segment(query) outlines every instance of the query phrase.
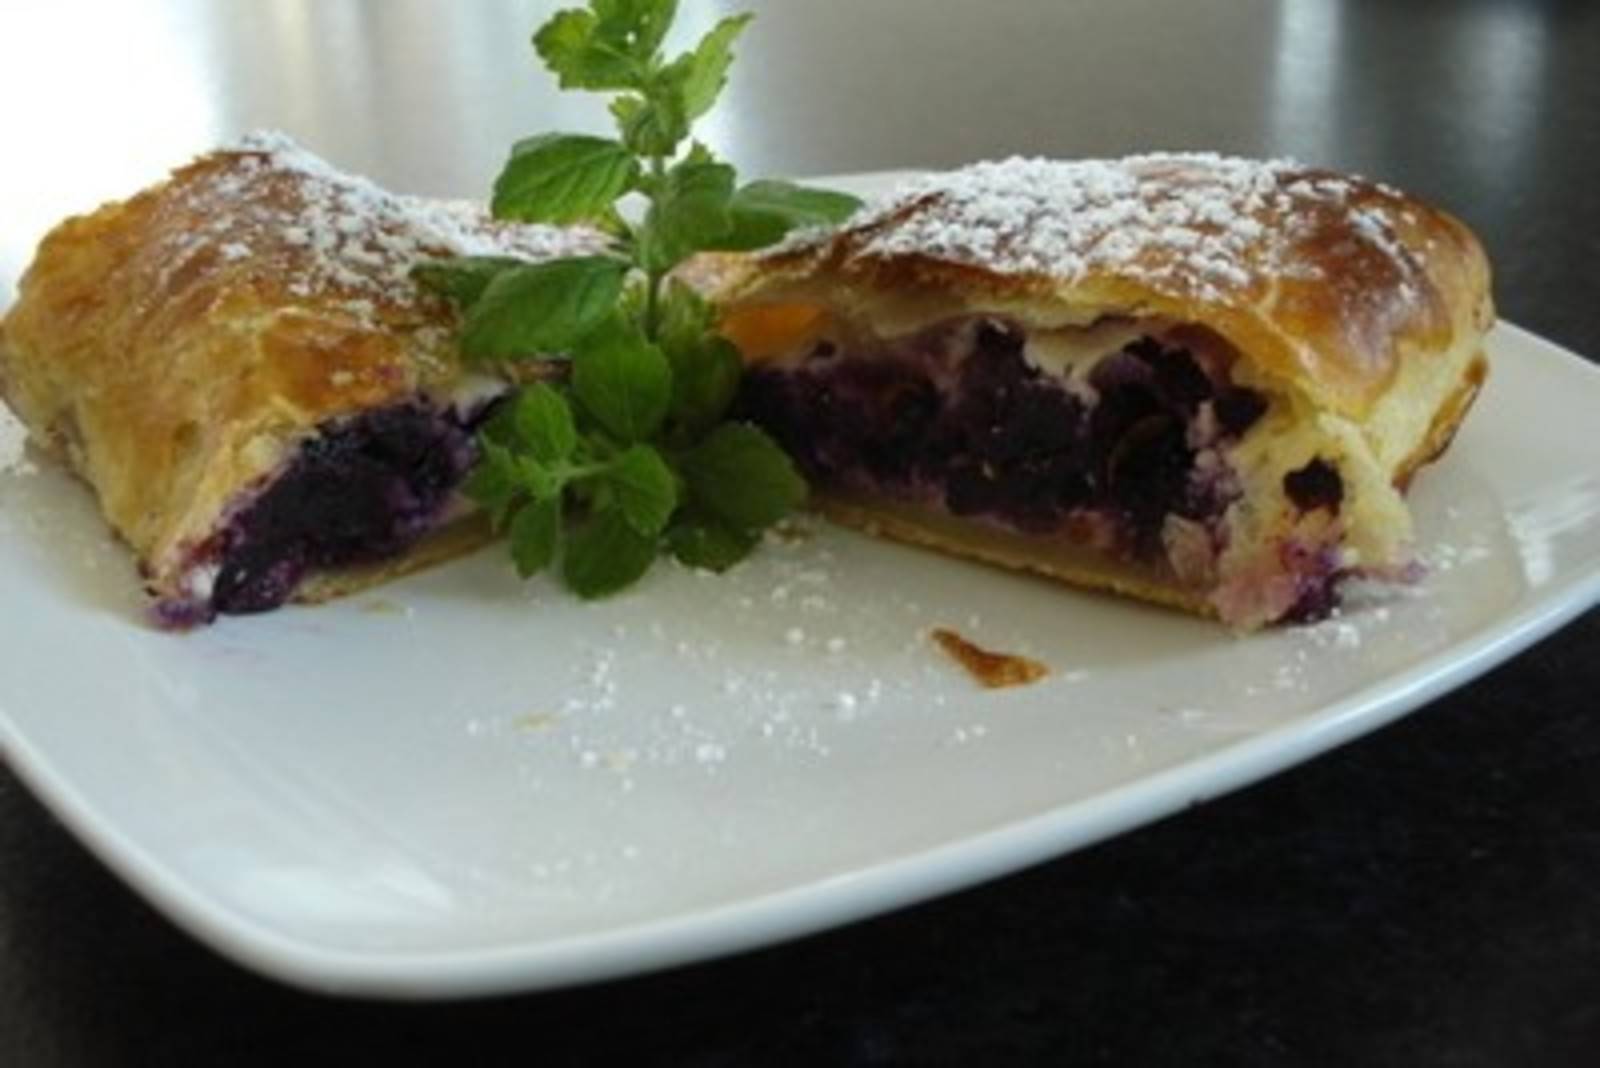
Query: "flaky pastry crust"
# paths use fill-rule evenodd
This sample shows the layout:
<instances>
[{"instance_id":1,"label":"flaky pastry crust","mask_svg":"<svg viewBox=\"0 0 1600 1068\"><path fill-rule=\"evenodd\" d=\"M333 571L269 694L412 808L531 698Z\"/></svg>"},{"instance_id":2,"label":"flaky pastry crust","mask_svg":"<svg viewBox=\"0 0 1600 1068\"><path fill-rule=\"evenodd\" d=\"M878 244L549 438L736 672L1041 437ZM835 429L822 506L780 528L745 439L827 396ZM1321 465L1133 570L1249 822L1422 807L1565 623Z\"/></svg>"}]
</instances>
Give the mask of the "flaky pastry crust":
<instances>
[{"instance_id":1,"label":"flaky pastry crust","mask_svg":"<svg viewBox=\"0 0 1600 1068\"><path fill-rule=\"evenodd\" d=\"M1482 337L1494 321L1489 269L1482 247L1465 224L1385 184L1289 164L1185 153L1077 163L1014 159L916 180L833 231L802 235L766 254L705 264L701 271L718 280L726 328L753 366L786 359L813 319L880 339L903 337L939 321L989 314L1043 332L1114 322L1173 324L1210 334L1232 353L1234 377L1273 399L1267 416L1230 453L1245 490L1229 517L1228 542L1214 587L1133 572L1076 554L1069 564L1051 550L965 525L908 516L905 507L856 498L824 506L844 522L945 549L1255 625L1271 619L1271 608L1240 604L1228 578L1270 572L1268 558L1301 521L1284 498L1284 474L1320 457L1342 472L1348 496L1335 534L1352 567L1402 569L1413 533L1401 493L1419 467L1444 452L1487 375Z\"/></svg>"},{"instance_id":2,"label":"flaky pastry crust","mask_svg":"<svg viewBox=\"0 0 1600 1068\"><path fill-rule=\"evenodd\" d=\"M0 330L0 393L41 445L60 454L95 491L108 522L136 552L152 593L162 598L184 595L194 552L280 468L296 446L330 421L420 396L446 399L463 383L452 307L414 284L408 271L423 260L469 253L536 259L600 249L599 235L490 221L479 207L398 196L333 169L278 135L253 135L236 147L206 154L148 191L61 223L44 238ZM301 591L306 597L340 585L326 576Z\"/></svg>"}]
</instances>

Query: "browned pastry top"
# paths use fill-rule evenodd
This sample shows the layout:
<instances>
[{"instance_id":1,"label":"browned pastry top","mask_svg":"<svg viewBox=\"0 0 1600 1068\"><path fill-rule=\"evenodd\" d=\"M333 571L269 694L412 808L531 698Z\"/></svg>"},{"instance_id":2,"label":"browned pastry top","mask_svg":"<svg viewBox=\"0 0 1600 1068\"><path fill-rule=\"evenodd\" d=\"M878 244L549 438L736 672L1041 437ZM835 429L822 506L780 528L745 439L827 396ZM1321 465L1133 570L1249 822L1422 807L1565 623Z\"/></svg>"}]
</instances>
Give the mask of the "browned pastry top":
<instances>
[{"instance_id":1,"label":"browned pastry top","mask_svg":"<svg viewBox=\"0 0 1600 1068\"><path fill-rule=\"evenodd\" d=\"M205 535L232 498L276 465L288 447L329 419L453 385L460 376L455 311L409 278L416 263L445 256L495 255L534 260L601 250L605 240L595 232L496 222L479 207L393 194L359 177L343 174L280 135L263 134L200 158L145 192L61 223L44 238L0 330L0 392L42 442L59 446L99 493L107 518L157 572L184 543Z\"/></svg>"},{"instance_id":2,"label":"browned pastry top","mask_svg":"<svg viewBox=\"0 0 1600 1068\"><path fill-rule=\"evenodd\" d=\"M1279 161L1256 161L1205 154L1149 154L1111 161L1005 160L915 180L860 213L838 232L803 234L760 258L760 289L810 277L886 291L914 288L948 291L966 300L1045 301L1207 322L1249 355L1262 370L1309 390L1323 406L1350 416L1361 416L1392 380L1402 349L1447 353L1457 332L1482 332L1492 318L1486 258L1470 230L1452 217L1387 186Z\"/></svg>"},{"instance_id":3,"label":"browned pastry top","mask_svg":"<svg viewBox=\"0 0 1600 1068\"><path fill-rule=\"evenodd\" d=\"M57 359L128 361L138 354L160 352L162 340L183 336L198 320L247 305L283 315L277 334L288 348L314 341L316 364L288 359L255 369L254 384L297 406L329 413L377 402L417 383L397 381L390 349L405 344L417 330L450 324L449 308L410 281L409 270L420 261L452 255L503 255L535 260L600 248L597 234L492 221L479 206L392 194L361 178L340 172L281 136L255 133L233 148L213 152L174 172L169 180L132 198L66 221L45 236L6 326L14 344L25 345L33 324L48 321ZM251 345L211 352L210 356L244 364L259 356ZM311 310L318 321L314 327L292 315L296 308ZM108 337L123 344L120 352L94 340ZM159 407L159 397L144 396L141 407ZM416 368L448 376L454 367ZM172 380L169 388L183 389L193 384Z\"/></svg>"}]
</instances>

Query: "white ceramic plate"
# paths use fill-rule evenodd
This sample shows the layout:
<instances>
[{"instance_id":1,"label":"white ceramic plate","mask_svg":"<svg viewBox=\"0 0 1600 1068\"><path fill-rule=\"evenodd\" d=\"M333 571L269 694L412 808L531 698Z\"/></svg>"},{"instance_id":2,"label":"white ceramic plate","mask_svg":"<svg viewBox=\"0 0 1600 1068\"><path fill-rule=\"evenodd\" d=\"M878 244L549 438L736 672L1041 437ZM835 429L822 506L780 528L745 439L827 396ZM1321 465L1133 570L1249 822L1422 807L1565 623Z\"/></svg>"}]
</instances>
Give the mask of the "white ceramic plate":
<instances>
[{"instance_id":1,"label":"white ceramic plate","mask_svg":"<svg viewBox=\"0 0 1600 1068\"><path fill-rule=\"evenodd\" d=\"M1053 856L1258 779L1378 726L1488 669L1595 603L1600 586L1600 450L1574 432L1600 410L1600 373L1569 353L1509 326L1492 337L1493 379L1451 453L1417 481L1413 500L1433 573L1416 595L1354 609L1335 622L1240 639L1210 624L812 525L810 538L767 546L753 561L720 580L662 566L638 590L599 605L582 605L543 580L519 587L493 550L344 603L235 620L180 638L142 627L134 572L78 484L29 463L0 475L0 734L6 760L109 866L197 936L248 966L308 987L402 997L452 996L545 987L655 968L782 939L915 901ZM925 639L935 625L1045 661L1053 674L1033 687L983 693Z\"/></svg>"}]
</instances>

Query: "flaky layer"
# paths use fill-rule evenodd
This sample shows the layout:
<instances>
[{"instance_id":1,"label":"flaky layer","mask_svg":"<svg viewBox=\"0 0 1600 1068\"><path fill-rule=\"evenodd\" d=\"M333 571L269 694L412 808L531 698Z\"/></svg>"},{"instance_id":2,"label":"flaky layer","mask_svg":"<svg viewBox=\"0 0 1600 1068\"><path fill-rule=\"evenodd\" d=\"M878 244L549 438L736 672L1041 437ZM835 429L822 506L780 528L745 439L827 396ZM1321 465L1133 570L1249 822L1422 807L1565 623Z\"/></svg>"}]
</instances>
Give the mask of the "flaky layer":
<instances>
[{"instance_id":1,"label":"flaky layer","mask_svg":"<svg viewBox=\"0 0 1600 1068\"><path fill-rule=\"evenodd\" d=\"M596 235L491 222L479 208L398 196L333 169L279 137L265 135L201 158L150 190L63 223L44 238L0 333L0 391L40 442L58 449L97 493L108 521L138 554L154 593L180 595L189 554L224 521L229 508L281 468L298 444L333 419L427 395L445 399L461 383L453 311L447 303L420 290L408 277L416 262L449 255L492 254L534 260L599 249Z\"/></svg>"},{"instance_id":2,"label":"flaky layer","mask_svg":"<svg viewBox=\"0 0 1600 1068\"><path fill-rule=\"evenodd\" d=\"M725 287L728 304L741 305L783 295L830 304L903 329L965 310L1012 312L1043 322L1087 322L1106 315L1159 316L1205 324L1246 352L1260 373L1310 397L1318 408L1359 420L1370 415L1407 361L1452 351L1462 337L1480 338L1493 321L1487 261L1475 236L1453 217L1387 186L1282 162L1260 162L1197 154L1140 156L1114 161L1009 160L918 180L863 212L835 233L807 236L749 262L748 273Z\"/></svg>"}]
</instances>

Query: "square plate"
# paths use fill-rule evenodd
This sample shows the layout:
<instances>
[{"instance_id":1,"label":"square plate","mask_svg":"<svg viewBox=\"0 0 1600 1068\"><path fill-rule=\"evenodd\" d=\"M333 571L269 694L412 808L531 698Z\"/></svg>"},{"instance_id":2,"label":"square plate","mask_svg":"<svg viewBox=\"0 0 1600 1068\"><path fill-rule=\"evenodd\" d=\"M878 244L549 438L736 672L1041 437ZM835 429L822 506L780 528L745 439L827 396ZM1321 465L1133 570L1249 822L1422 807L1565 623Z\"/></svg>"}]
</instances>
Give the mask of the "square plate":
<instances>
[{"instance_id":1,"label":"square plate","mask_svg":"<svg viewBox=\"0 0 1600 1068\"><path fill-rule=\"evenodd\" d=\"M109 866L187 929L237 961L305 987L396 997L443 997L537 988L635 972L775 941L909 903L1062 853L1253 781L1381 725L1490 668L1592 605L1600 592L1600 446L1570 432L1600 410L1600 372L1555 346L1506 325L1491 336L1492 380L1450 454L1419 478L1412 498L1432 575L1410 595L1355 607L1325 624L1239 638L1212 624L806 523L722 579L663 565L634 592L584 605L542 579L520 586L494 550L340 603L229 621L181 638L145 628L134 570L78 483L25 460L0 476L0 730L5 759ZM1034 655L1053 670L1042 683L984 693L926 640L941 624L991 647Z\"/></svg>"}]
</instances>

